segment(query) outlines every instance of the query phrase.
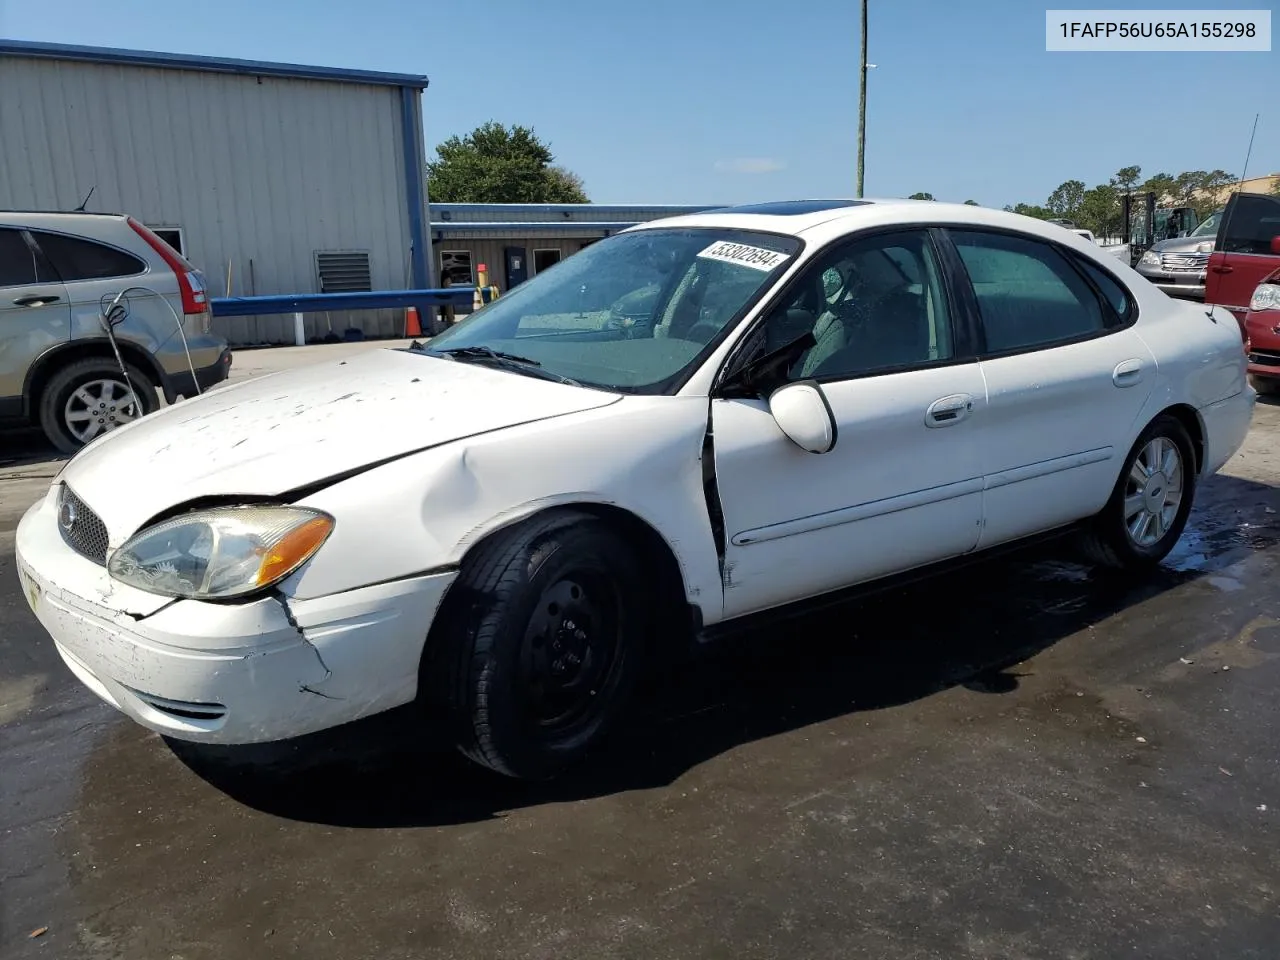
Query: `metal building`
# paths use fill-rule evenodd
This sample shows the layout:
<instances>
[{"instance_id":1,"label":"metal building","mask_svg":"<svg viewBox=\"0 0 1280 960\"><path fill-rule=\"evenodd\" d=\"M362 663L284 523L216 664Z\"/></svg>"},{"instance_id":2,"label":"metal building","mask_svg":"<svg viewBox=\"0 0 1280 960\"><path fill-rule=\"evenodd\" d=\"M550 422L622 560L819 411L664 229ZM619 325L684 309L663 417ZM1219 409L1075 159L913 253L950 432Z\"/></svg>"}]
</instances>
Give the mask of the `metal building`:
<instances>
[{"instance_id":1,"label":"metal building","mask_svg":"<svg viewBox=\"0 0 1280 960\"><path fill-rule=\"evenodd\" d=\"M0 40L0 209L74 210L89 196L87 210L128 213L156 229L204 271L213 297L420 288L435 286L426 233L425 156L420 98L429 81L423 76L64 45ZM283 315L215 320L218 329L235 345L293 342L292 319ZM393 336L402 330L403 311L372 311L340 316L308 315L309 337L354 326L371 336Z\"/></svg>"},{"instance_id":2,"label":"metal building","mask_svg":"<svg viewBox=\"0 0 1280 960\"><path fill-rule=\"evenodd\" d=\"M708 206L680 206L664 205L432 203L430 207L433 266L441 286L476 284L479 265L487 266L489 281L503 292L597 240L640 222L712 209Z\"/></svg>"}]
</instances>

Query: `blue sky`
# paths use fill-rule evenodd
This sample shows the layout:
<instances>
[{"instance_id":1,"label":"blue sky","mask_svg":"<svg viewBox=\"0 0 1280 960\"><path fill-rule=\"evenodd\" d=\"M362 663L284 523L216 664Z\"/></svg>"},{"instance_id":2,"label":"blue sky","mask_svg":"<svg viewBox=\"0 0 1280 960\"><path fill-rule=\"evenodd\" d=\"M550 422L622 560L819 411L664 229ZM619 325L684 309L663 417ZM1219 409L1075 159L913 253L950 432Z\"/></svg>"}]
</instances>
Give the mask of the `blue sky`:
<instances>
[{"instance_id":1,"label":"blue sky","mask_svg":"<svg viewBox=\"0 0 1280 960\"><path fill-rule=\"evenodd\" d=\"M0 37L424 73L432 79L424 101L428 146L489 119L532 125L565 165L582 175L592 200L603 202L728 203L792 197L853 196L855 185L859 38L856 0L642 0L355 0L0 0ZM870 30L866 194L899 197L922 189L946 200L974 199L981 203L1040 202L1064 179L1103 182L1122 165L1140 163L1145 173L1220 168L1239 174L1255 114L1262 113L1249 173L1280 172L1280 46L1267 53L1046 53L1045 6L1070 7L1064 0L870 0ZM1165 2L1159 9L1266 8L1274 2ZM1075 7L1138 7L1092 0Z\"/></svg>"}]
</instances>

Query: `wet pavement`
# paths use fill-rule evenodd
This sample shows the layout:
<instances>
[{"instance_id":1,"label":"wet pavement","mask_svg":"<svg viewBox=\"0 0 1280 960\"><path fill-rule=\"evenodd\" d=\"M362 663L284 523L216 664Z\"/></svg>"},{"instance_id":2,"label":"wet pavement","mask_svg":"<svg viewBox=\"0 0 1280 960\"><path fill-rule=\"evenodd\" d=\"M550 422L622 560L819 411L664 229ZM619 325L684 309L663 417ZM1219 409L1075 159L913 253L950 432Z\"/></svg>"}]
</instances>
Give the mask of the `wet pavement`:
<instances>
[{"instance_id":1,"label":"wet pavement","mask_svg":"<svg viewBox=\"0 0 1280 960\"><path fill-rule=\"evenodd\" d=\"M1274 958L1280 955L1280 470L1280 407L1260 405L1244 452L1202 489L1189 531L1162 571L1141 582L1100 576L1044 547L723 643L653 681L629 727L594 764L553 785L520 785L479 771L414 731L405 710L293 743L243 750L215 750L168 742L119 717L72 680L24 604L11 561L16 502L48 478L0 480L0 957L136 958L319 957L625 958L872 956L879 958Z\"/></svg>"}]
</instances>

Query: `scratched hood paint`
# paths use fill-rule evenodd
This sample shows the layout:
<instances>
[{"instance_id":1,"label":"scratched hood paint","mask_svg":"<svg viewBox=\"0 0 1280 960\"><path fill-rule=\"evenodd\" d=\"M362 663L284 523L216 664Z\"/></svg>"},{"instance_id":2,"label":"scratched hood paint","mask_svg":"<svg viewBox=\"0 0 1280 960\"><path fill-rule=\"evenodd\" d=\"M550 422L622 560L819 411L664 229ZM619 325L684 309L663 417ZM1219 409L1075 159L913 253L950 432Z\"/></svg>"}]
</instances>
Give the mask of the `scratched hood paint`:
<instances>
[{"instance_id":1,"label":"scratched hood paint","mask_svg":"<svg viewBox=\"0 0 1280 960\"><path fill-rule=\"evenodd\" d=\"M216 388L200 397L180 402L103 437L70 461L61 477L106 523L112 544L117 545L160 511L195 498L214 495L275 495L386 459L493 430L603 406L618 399L616 395L470 364L381 348L346 361L334 361Z\"/></svg>"}]
</instances>

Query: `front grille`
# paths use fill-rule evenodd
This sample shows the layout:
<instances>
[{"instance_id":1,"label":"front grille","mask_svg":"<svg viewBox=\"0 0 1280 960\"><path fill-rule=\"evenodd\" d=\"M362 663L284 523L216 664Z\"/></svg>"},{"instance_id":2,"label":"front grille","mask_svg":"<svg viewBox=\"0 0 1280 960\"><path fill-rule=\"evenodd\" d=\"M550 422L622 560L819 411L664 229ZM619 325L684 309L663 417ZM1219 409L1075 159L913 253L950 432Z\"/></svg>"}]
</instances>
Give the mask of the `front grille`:
<instances>
[{"instance_id":1,"label":"front grille","mask_svg":"<svg viewBox=\"0 0 1280 960\"><path fill-rule=\"evenodd\" d=\"M1272 366L1276 366L1280 367L1280 353L1254 350L1250 352L1248 359L1252 363L1259 365Z\"/></svg>"},{"instance_id":2,"label":"front grille","mask_svg":"<svg viewBox=\"0 0 1280 960\"><path fill-rule=\"evenodd\" d=\"M1209 259L1209 253L1166 253L1161 256L1161 268L1169 272L1198 271L1206 269Z\"/></svg>"},{"instance_id":3,"label":"front grille","mask_svg":"<svg viewBox=\"0 0 1280 960\"><path fill-rule=\"evenodd\" d=\"M63 540L80 555L100 565L106 565L108 546L108 533L105 525L94 511L64 483L59 490L57 520Z\"/></svg>"}]
</instances>

